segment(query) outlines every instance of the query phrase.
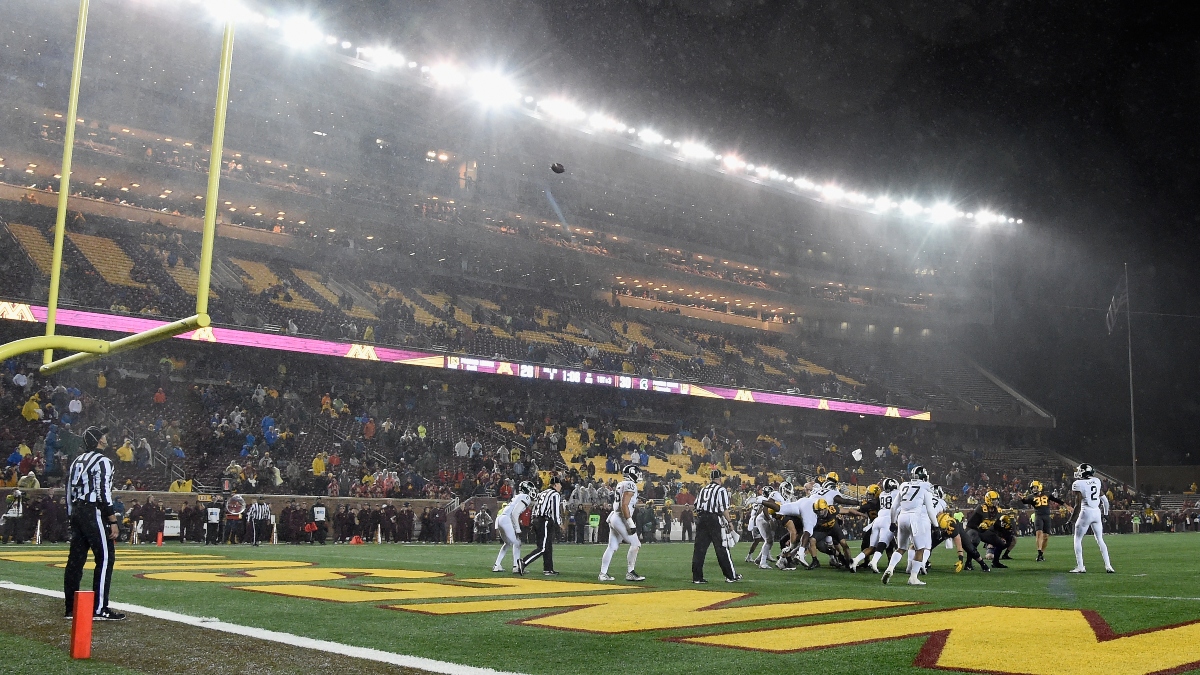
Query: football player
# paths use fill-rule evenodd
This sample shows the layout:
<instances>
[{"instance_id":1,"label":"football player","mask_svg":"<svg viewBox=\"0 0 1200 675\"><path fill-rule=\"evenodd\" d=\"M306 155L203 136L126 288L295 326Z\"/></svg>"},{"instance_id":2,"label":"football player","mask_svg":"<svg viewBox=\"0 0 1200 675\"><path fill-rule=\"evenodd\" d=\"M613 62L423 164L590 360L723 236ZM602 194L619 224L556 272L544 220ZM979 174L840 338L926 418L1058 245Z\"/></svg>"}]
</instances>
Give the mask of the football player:
<instances>
[{"instance_id":1,"label":"football player","mask_svg":"<svg viewBox=\"0 0 1200 675\"><path fill-rule=\"evenodd\" d=\"M823 499L817 499L813 506L816 522L811 540L814 546L813 557L815 562L817 549L831 556L830 561L832 566L849 568L850 555L837 505L830 504Z\"/></svg>"},{"instance_id":2,"label":"football player","mask_svg":"<svg viewBox=\"0 0 1200 675\"><path fill-rule=\"evenodd\" d=\"M756 562L760 568L770 569L770 562L775 562L770 556L770 552L773 545L776 526L776 522L773 516L776 509L769 508L771 504L777 505L785 500L779 491L773 490L769 485L763 487L760 495L755 500L748 521L748 527L754 538L745 562ZM754 554L757 545L761 542L762 548L760 555L755 558Z\"/></svg>"},{"instance_id":3,"label":"football player","mask_svg":"<svg viewBox=\"0 0 1200 675\"><path fill-rule=\"evenodd\" d=\"M895 479L888 478L884 480L880 486L871 485L867 493L876 495L859 509L867 512L870 519L866 534L867 544L851 563L850 570L855 571L870 555L869 569L878 574L878 561L894 543L894 537L891 528L891 510L896 500L899 484ZM875 516L870 517L873 506ZM872 493L872 488L878 489L877 493Z\"/></svg>"},{"instance_id":4,"label":"football player","mask_svg":"<svg viewBox=\"0 0 1200 675\"><path fill-rule=\"evenodd\" d=\"M628 543L626 581L644 581L645 577L638 574L635 569L640 544L633 515L637 505L638 491L637 484L640 479L638 467L632 464L626 466L621 470L624 478L615 488L613 509L607 520L609 527L609 543L603 555L601 569L597 579L601 581L611 581L615 578L609 575L608 571L613 555L622 543Z\"/></svg>"},{"instance_id":5,"label":"football player","mask_svg":"<svg viewBox=\"0 0 1200 675\"><path fill-rule=\"evenodd\" d=\"M1021 501L1035 509L1034 523L1037 552L1036 562L1041 562L1045 560L1044 551L1049 538L1051 526L1051 502L1061 506L1065 503L1052 494L1046 493L1041 482L1034 479L1029 486L1029 493Z\"/></svg>"},{"instance_id":6,"label":"football player","mask_svg":"<svg viewBox=\"0 0 1200 675\"><path fill-rule=\"evenodd\" d=\"M932 497L935 512L940 515L949 511L949 506L944 489L939 485L931 485ZM920 575L925 575L930 567L932 553L936 546L946 540L939 535L936 520L931 526L931 537L932 547L930 551L930 556L920 570ZM906 573L911 573L913 564L914 549L910 548L906 553Z\"/></svg>"},{"instance_id":7,"label":"football player","mask_svg":"<svg viewBox=\"0 0 1200 675\"><path fill-rule=\"evenodd\" d=\"M967 529L975 531L981 543L994 546L993 567L997 569L1004 569L1008 567L1001 562L1002 552L1006 549L1008 542L993 528L1000 518L999 501L1000 497L999 493L990 489L985 495L983 503L979 505L969 518L967 522Z\"/></svg>"},{"instance_id":8,"label":"football player","mask_svg":"<svg viewBox=\"0 0 1200 675\"><path fill-rule=\"evenodd\" d=\"M799 563L807 568L819 567L819 562L816 557L816 546L812 543L813 534L816 523L816 512L813 505L819 500L823 500L830 505L858 506L858 502L841 494L838 485L841 477L835 472L829 472L821 478L808 496L801 500L798 509L801 527L799 540L793 539L793 549L799 551ZM813 557L812 563L808 562L807 557L810 552Z\"/></svg>"},{"instance_id":9,"label":"football player","mask_svg":"<svg viewBox=\"0 0 1200 675\"><path fill-rule=\"evenodd\" d=\"M1075 494L1074 547L1077 565L1070 573L1085 573L1082 542L1089 530L1094 534L1107 573L1115 573L1110 562L1108 550L1103 538L1102 513L1102 501L1104 497L1100 480L1094 476L1094 471L1091 465L1082 462L1077 468L1074 475L1076 480L1072 483L1072 490Z\"/></svg>"},{"instance_id":10,"label":"football player","mask_svg":"<svg viewBox=\"0 0 1200 675\"><path fill-rule=\"evenodd\" d=\"M953 541L957 550L958 558L954 568L955 573L959 573L964 569L973 569L973 562L978 561L983 572L990 572L990 568L978 553L976 543L960 522L948 513L944 512L938 515L937 527L934 533L933 547L945 540Z\"/></svg>"},{"instance_id":11,"label":"football player","mask_svg":"<svg viewBox=\"0 0 1200 675\"><path fill-rule=\"evenodd\" d=\"M502 546L491 571L496 572L503 572L502 562L506 552L511 551L514 572L518 572L518 562L521 558L520 519L523 512L530 508L532 498L537 492L536 488L530 481L523 481L518 485L518 489L512 500L499 511L495 519L495 526L502 542Z\"/></svg>"},{"instance_id":12,"label":"football player","mask_svg":"<svg viewBox=\"0 0 1200 675\"><path fill-rule=\"evenodd\" d=\"M882 583L887 584L894 573L896 566L903 557L900 551L907 550L911 543L916 550L913 566L907 584L912 585L926 585L918 577L931 550L931 524L937 521L937 514L934 509L932 489L928 481L928 471L919 465L912 468L910 480L900 485L896 502L891 511L891 523L897 527L898 550L892 553L889 564L882 577Z\"/></svg>"}]
</instances>

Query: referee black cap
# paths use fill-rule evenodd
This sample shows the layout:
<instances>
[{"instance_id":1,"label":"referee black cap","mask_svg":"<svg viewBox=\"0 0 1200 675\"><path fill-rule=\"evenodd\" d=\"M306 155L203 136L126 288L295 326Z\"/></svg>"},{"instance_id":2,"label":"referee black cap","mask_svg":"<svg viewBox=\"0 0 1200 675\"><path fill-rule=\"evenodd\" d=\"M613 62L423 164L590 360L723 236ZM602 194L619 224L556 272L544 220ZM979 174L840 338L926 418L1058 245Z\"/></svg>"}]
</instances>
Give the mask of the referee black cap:
<instances>
[{"instance_id":1,"label":"referee black cap","mask_svg":"<svg viewBox=\"0 0 1200 675\"><path fill-rule=\"evenodd\" d=\"M84 432L84 440L85 448L89 451L93 451L97 449L100 441L109 431L108 427L89 426Z\"/></svg>"},{"instance_id":2,"label":"referee black cap","mask_svg":"<svg viewBox=\"0 0 1200 675\"><path fill-rule=\"evenodd\" d=\"M710 481L716 482L723 476L722 472L718 469L712 469L710 472Z\"/></svg>"}]
</instances>

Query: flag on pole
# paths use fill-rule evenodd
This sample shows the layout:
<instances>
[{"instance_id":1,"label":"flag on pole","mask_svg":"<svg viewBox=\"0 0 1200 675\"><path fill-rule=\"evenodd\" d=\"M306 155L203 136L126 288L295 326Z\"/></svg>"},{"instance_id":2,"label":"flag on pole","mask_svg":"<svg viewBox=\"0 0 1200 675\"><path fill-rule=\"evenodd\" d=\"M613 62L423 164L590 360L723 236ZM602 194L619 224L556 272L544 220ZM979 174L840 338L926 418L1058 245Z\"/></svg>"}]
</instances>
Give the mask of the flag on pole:
<instances>
[{"instance_id":1,"label":"flag on pole","mask_svg":"<svg viewBox=\"0 0 1200 675\"><path fill-rule=\"evenodd\" d=\"M1118 285L1110 302L1106 316L1106 326L1109 334L1111 334L1117 325L1120 311L1127 305L1129 299L1127 282L1123 277Z\"/></svg>"}]
</instances>

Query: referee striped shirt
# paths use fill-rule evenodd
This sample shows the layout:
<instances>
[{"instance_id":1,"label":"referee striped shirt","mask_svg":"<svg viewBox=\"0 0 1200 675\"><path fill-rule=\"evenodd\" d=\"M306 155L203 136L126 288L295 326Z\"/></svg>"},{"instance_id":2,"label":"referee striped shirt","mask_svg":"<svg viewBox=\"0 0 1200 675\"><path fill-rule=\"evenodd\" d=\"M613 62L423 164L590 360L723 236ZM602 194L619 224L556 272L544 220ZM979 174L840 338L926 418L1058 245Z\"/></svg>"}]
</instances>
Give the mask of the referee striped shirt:
<instances>
[{"instance_id":1,"label":"referee striped shirt","mask_svg":"<svg viewBox=\"0 0 1200 675\"><path fill-rule=\"evenodd\" d=\"M270 518L270 505L264 502L259 502L250 506L247 512L247 518L251 520L262 520Z\"/></svg>"},{"instance_id":2,"label":"referee striped shirt","mask_svg":"<svg viewBox=\"0 0 1200 675\"><path fill-rule=\"evenodd\" d=\"M552 488L548 488L540 493L538 499L538 503L534 512L534 516L553 521L557 524L561 524L561 506L562 502L560 493Z\"/></svg>"},{"instance_id":3,"label":"referee striped shirt","mask_svg":"<svg viewBox=\"0 0 1200 675\"><path fill-rule=\"evenodd\" d=\"M67 503L69 516L77 503L86 503L95 505L107 514L111 513L113 503L112 487L113 465L110 459L95 451L88 451L78 456L70 467L67 489Z\"/></svg>"},{"instance_id":4,"label":"referee striped shirt","mask_svg":"<svg viewBox=\"0 0 1200 675\"><path fill-rule=\"evenodd\" d=\"M717 483L710 483L701 490L696 502L696 508L700 513L722 514L729 509L730 503L730 498L727 489Z\"/></svg>"}]
</instances>

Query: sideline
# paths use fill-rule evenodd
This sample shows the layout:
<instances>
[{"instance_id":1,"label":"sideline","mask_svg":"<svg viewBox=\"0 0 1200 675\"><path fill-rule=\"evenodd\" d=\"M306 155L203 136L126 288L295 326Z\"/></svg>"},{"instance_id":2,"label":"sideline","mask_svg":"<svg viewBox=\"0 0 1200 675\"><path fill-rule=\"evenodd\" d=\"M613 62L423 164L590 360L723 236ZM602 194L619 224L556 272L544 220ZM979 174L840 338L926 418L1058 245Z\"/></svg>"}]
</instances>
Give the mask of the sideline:
<instances>
[{"instance_id":1,"label":"sideline","mask_svg":"<svg viewBox=\"0 0 1200 675\"><path fill-rule=\"evenodd\" d=\"M306 637L293 634L224 622L216 618L193 616L131 604L113 602L110 606L121 611L142 615L166 621L313 650L448 675L521 675L510 672L458 664L421 657L399 654L371 648L360 647ZM62 599L62 592L0 580L0 590L8 590Z\"/></svg>"}]
</instances>

